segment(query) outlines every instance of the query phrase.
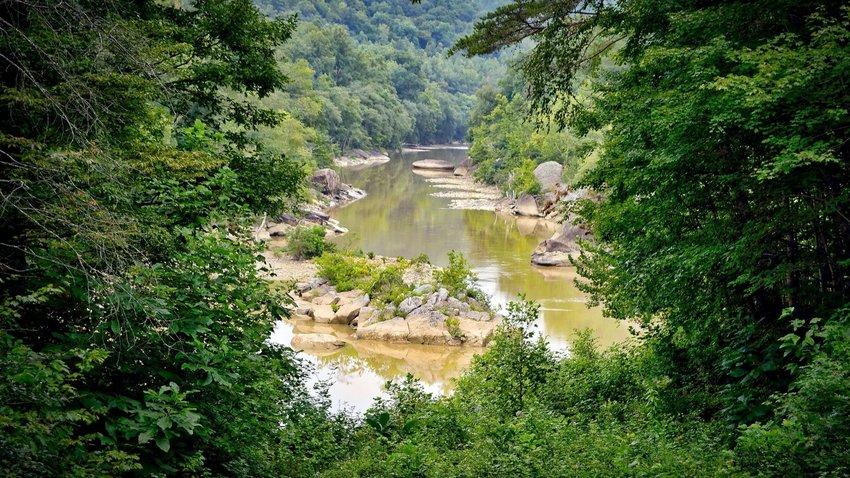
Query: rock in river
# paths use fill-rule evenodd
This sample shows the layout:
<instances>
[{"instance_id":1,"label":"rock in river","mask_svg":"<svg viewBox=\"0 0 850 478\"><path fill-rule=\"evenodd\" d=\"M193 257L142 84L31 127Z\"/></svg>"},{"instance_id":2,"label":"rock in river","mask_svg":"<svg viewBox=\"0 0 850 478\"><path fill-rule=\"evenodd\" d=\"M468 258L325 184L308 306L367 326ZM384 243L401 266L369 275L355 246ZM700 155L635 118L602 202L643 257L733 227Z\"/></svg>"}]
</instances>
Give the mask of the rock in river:
<instances>
[{"instance_id":1,"label":"rock in river","mask_svg":"<svg viewBox=\"0 0 850 478\"><path fill-rule=\"evenodd\" d=\"M341 182L338 173L332 169L328 168L320 169L314 172L311 178L312 183L318 187L324 194L331 194L335 193L339 190Z\"/></svg>"},{"instance_id":2,"label":"rock in river","mask_svg":"<svg viewBox=\"0 0 850 478\"><path fill-rule=\"evenodd\" d=\"M432 159L426 159L412 163L413 168L419 169L438 170L452 171L455 169L455 165L449 161Z\"/></svg>"},{"instance_id":3,"label":"rock in river","mask_svg":"<svg viewBox=\"0 0 850 478\"><path fill-rule=\"evenodd\" d=\"M297 334L292 338L291 346L295 349L303 350L307 349L312 350L333 350L344 346L345 342L333 335L327 334Z\"/></svg>"},{"instance_id":4,"label":"rock in river","mask_svg":"<svg viewBox=\"0 0 850 478\"><path fill-rule=\"evenodd\" d=\"M540 185L543 191L553 191L557 189L557 186L561 179L563 171L562 165L554 161L548 161L537 166L534 171L534 175L537 181Z\"/></svg>"},{"instance_id":5,"label":"rock in river","mask_svg":"<svg viewBox=\"0 0 850 478\"><path fill-rule=\"evenodd\" d=\"M531 262L536 265L545 266L567 266L571 264L570 260L570 256L579 252L578 239L585 240L589 238L588 232L581 227L568 223L564 223L559 231L553 237L542 242L537 248L532 255Z\"/></svg>"},{"instance_id":6,"label":"rock in river","mask_svg":"<svg viewBox=\"0 0 850 478\"><path fill-rule=\"evenodd\" d=\"M523 195L517 200L516 207L516 214L524 216L531 216L535 217L540 216L539 209L536 200L534 196L528 195Z\"/></svg>"}]
</instances>

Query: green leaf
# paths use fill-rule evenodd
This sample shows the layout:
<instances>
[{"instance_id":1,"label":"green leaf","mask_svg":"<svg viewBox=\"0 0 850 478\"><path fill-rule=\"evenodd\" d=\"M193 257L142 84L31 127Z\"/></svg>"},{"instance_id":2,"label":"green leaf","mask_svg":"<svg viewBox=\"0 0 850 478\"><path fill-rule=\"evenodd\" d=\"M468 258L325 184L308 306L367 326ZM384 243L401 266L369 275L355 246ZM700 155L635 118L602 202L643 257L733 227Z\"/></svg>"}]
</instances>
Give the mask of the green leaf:
<instances>
[{"instance_id":1,"label":"green leaf","mask_svg":"<svg viewBox=\"0 0 850 478\"><path fill-rule=\"evenodd\" d=\"M140 444L144 444L150 442L153 437L153 432L151 431L146 431L141 433L138 437L138 443Z\"/></svg>"},{"instance_id":2,"label":"green leaf","mask_svg":"<svg viewBox=\"0 0 850 478\"><path fill-rule=\"evenodd\" d=\"M156 439L156 444L162 451L167 452L170 450L170 442L167 436L161 436Z\"/></svg>"},{"instance_id":3,"label":"green leaf","mask_svg":"<svg viewBox=\"0 0 850 478\"><path fill-rule=\"evenodd\" d=\"M165 430L172 427L172 420L167 416L163 416L156 421L157 425L160 429Z\"/></svg>"}]
</instances>

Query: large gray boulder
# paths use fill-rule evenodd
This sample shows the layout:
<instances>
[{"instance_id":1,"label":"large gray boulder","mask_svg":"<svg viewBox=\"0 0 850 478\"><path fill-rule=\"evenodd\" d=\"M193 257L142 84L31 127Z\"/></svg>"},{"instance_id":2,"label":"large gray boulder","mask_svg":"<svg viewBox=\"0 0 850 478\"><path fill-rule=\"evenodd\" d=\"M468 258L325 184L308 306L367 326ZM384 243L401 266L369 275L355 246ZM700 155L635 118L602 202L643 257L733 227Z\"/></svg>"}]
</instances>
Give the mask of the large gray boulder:
<instances>
[{"instance_id":1,"label":"large gray boulder","mask_svg":"<svg viewBox=\"0 0 850 478\"><path fill-rule=\"evenodd\" d=\"M436 170L454 171L455 165L449 161L433 159L425 159L412 163L413 168L417 169Z\"/></svg>"},{"instance_id":2,"label":"large gray boulder","mask_svg":"<svg viewBox=\"0 0 850 478\"><path fill-rule=\"evenodd\" d=\"M586 240L590 238L588 231L580 226L575 225L567 222L563 224L560 230L549 239L542 242L535 250L532 255L531 262L536 265L543 266L569 266L571 263L570 258L575 256L579 251L578 240Z\"/></svg>"},{"instance_id":3,"label":"large gray boulder","mask_svg":"<svg viewBox=\"0 0 850 478\"><path fill-rule=\"evenodd\" d=\"M369 304L370 300L368 294L355 299L349 303L344 304L339 307L330 323L348 325L356 318L359 316L361 309Z\"/></svg>"},{"instance_id":4,"label":"large gray boulder","mask_svg":"<svg viewBox=\"0 0 850 478\"><path fill-rule=\"evenodd\" d=\"M311 182L325 194L334 194L339 190L341 182L338 174L335 170L328 168L316 170L311 177Z\"/></svg>"},{"instance_id":5,"label":"large gray boulder","mask_svg":"<svg viewBox=\"0 0 850 478\"><path fill-rule=\"evenodd\" d=\"M516 205L516 213L519 215L526 216L539 217L540 214L536 199L530 195L523 195L517 200Z\"/></svg>"},{"instance_id":6,"label":"large gray boulder","mask_svg":"<svg viewBox=\"0 0 850 478\"><path fill-rule=\"evenodd\" d=\"M555 191L563 173L563 168L561 164L553 161L545 162L537 166L534 171L534 176L544 192L549 191Z\"/></svg>"}]
</instances>

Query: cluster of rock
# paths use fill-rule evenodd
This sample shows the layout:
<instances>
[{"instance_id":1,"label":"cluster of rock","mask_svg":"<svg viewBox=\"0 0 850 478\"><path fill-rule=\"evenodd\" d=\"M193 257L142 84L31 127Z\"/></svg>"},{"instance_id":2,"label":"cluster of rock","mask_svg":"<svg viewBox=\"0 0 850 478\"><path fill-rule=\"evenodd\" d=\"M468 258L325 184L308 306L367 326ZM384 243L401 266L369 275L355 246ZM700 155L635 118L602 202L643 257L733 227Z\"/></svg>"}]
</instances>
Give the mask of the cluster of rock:
<instances>
[{"instance_id":1,"label":"cluster of rock","mask_svg":"<svg viewBox=\"0 0 850 478\"><path fill-rule=\"evenodd\" d=\"M335 165L339 167L354 168L359 169L383 164L390 161L389 157L385 152L373 151L366 151L359 149L354 149L347 155L334 158Z\"/></svg>"},{"instance_id":2,"label":"cluster of rock","mask_svg":"<svg viewBox=\"0 0 850 478\"><path fill-rule=\"evenodd\" d=\"M317 170L313 173L310 179L313 185L324 197L320 199L321 206L328 208L339 207L349 204L366 196L366 191L356 188L348 184L342 183L338 174L334 169L326 168Z\"/></svg>"},{"instance_id":3,"label":"cluster of rock","mask_svg":"<svg viewBox=\"0 0 850 478\"><path fill-rule=\"evenodd\" d=\"M561 183L561 177L563 173L563 166L559 163L552 161L539 164L534 171L535 178L541 187L541 195L523 195L514 200L506 199L497 206L497 210L521 216L540 217L556 221L560 220L565 212L563 207L566 197L572 193L566 184Z\"/></svg>"},{"instance_id":4,"label":"cluster of rock","mask_svg":"<svg viewBox=\"0 0 850 478\"><path fill-rule=\"evenodd\" d=\"M329 208L347 205L366 196L366 192L361 189L355 188L348 184L342 183L337 172L332 169L326 168L314 172L310 180L316 192L316 200L312 203L302 205L297 214L283 213L276 217L263 221L258 228L256 235L257 239L265 240L278 237L284 237L296 227L301 226L321 226L325 228L328 234L344 234L349 231L324 211Z\"/></svg>"},{"instance_id":5,"label":"cluster of rock","mask_svg":"<svg viewBox=\"0 0 850 478\"><path fill-rule=\"evenodd\" d=\"M297 286L296 310L293 319L298 320L311 320L317 323L348 325L356 329L355 335L356 339L428 345L475 346L486 346L492 338L501 318L471 297L452 297L445 288L436 289L432 284L421 284L413 289L411 295L400 302L398 306L373 302L369 295L359 290L338 292L323 279L317 278ZM308 335L329 335L325 334L301 334L293 344L299 348L325 348L342 346L343 342L326 337L304 337Z\"/></svg>"}]
</instances>

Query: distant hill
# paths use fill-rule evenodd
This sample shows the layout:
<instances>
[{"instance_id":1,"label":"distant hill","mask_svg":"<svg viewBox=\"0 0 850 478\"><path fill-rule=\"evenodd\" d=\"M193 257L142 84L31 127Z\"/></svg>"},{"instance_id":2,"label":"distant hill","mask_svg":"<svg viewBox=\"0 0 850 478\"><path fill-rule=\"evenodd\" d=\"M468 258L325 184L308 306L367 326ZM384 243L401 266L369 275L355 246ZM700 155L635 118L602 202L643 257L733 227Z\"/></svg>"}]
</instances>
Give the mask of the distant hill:
<instances>
[{"instance_id":1,"label":"distant hill","mask_svg":"<svg viewBox=\"0 0 850 478\"><path fill-rule=\"evenodd\" d=\"M293 64L305 60L313 74L313 92L324 107L317 120L295 108L292 114L306 125L328 133L329 139L342 149L357 147L393 147L402 143L439 143L464 139L470 114L475 102L474 93L485 85L492 85L505 74L505 62L502 56L469 59L458 56L447 57L448 48L463 35L470 32L476 18L505 1L491 0L464 2L445 0L425 0L420 4L413 4L408 0L255 0L260 10L271 16L298 15L299 29L282 50L282 60Z\"/></svg>"}]
</instances>

